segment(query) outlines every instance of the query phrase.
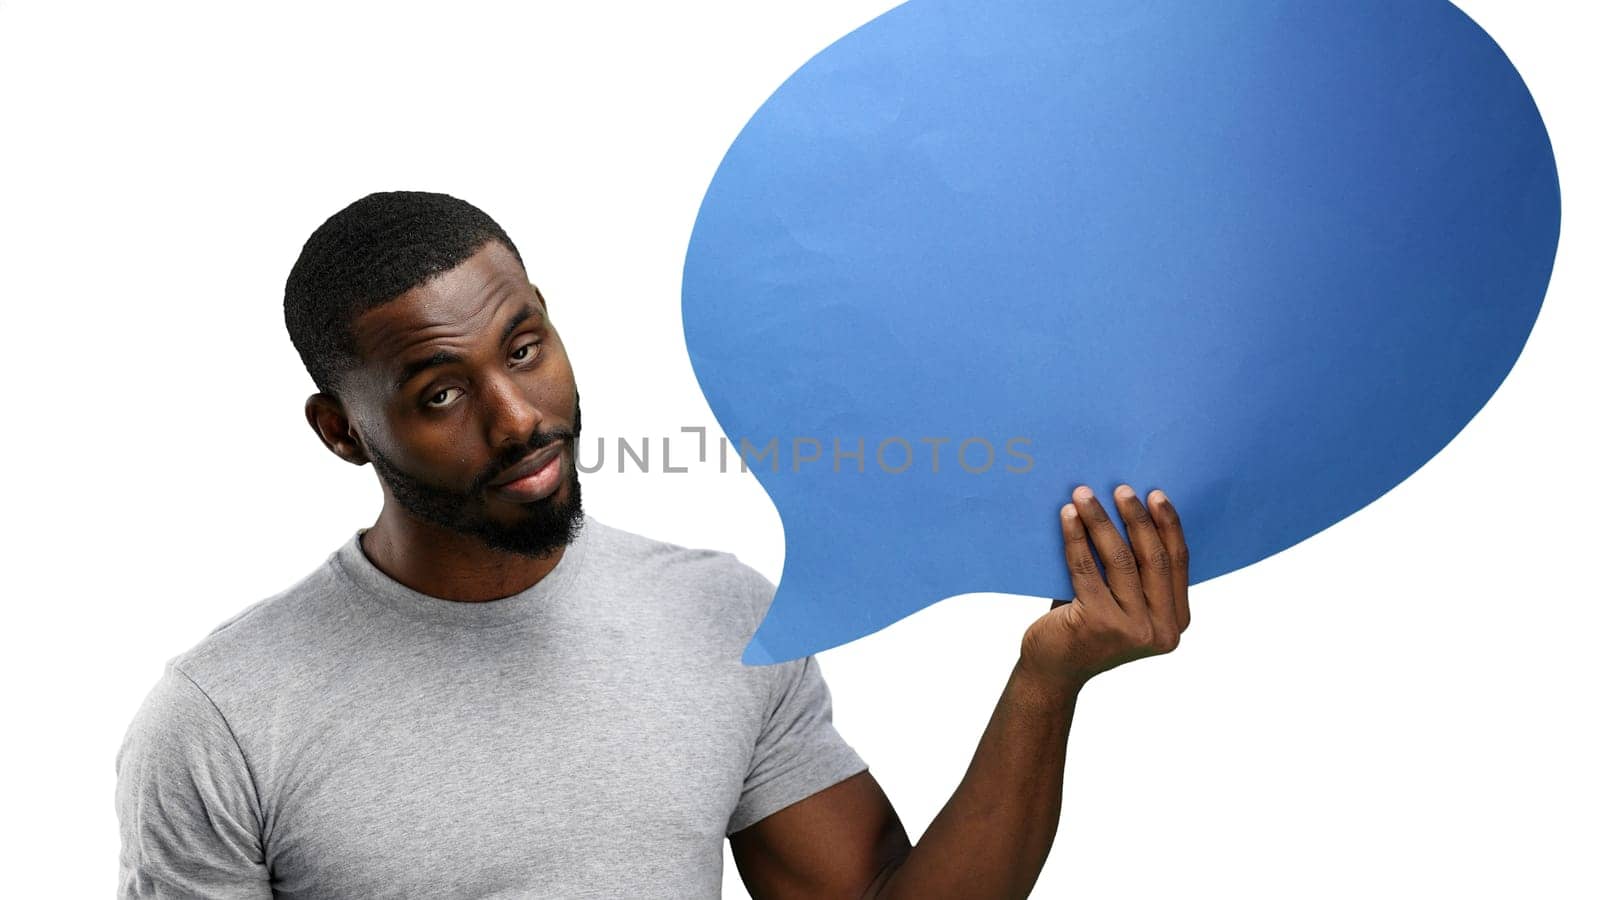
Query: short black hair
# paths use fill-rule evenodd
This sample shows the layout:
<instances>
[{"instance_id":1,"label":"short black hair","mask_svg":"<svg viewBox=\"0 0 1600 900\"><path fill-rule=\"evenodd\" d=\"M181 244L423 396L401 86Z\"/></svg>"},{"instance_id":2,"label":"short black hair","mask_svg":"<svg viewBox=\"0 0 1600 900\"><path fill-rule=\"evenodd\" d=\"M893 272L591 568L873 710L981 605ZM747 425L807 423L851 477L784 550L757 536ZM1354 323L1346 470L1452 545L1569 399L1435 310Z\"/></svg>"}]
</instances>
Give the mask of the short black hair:
<instances>
[{"instance_id":1,"label":"short black hair","mask_svg":"<svg viewBox=\"0 0 1600 900\"><path fill-rule=\"evenodd\" d=\"M352 327L356 317L461 264L490 241L500 241L522 263L521 255L503 229L483 211L460 199L441 193L399 191L368 194L333 215L310 235L291 271L285 285L284 312L289 335L319 391L335 393L341 377L359 362Z\"/></svg>"}]
</instances>

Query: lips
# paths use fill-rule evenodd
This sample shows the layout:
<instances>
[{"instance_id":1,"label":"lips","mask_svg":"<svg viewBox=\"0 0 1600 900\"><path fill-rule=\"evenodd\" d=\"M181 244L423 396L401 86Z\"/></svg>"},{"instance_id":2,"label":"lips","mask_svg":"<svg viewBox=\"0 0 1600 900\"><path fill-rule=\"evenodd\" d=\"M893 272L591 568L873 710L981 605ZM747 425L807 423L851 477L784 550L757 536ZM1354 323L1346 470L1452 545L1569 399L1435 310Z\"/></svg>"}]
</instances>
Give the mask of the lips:
<instances>
[{"instance_id":1,"label":"lips","mask_svg":"<svg viewBox=\"0 0 1600 900\"><path fill-rule=\"evenodd\" d=\"M507 470L490 482L490 487L504 487L521 480L537 472L553 459L558 458L563 449L563 443L557 442L531 455Z\"/></svg>"}]
</instances>

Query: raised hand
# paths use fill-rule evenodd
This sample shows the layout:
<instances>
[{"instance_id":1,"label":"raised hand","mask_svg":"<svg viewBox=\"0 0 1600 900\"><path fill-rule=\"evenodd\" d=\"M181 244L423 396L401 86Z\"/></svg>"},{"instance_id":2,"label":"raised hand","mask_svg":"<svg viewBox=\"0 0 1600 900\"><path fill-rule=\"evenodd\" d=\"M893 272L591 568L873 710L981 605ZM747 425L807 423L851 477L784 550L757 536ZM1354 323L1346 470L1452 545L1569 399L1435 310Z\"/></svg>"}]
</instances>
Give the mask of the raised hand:
<instances>
[{"instance_id":1,"label":"raised hand","mask_svg":"<svg viewBox=\"0 0 1600 900\"><path fill-rule=\"evenodd\" d=\"M1177 511L1160 490L1150 492L1148 510L1130 486L1120 485L1114 499L1133 545L1131 549L1087 485L1078 487L1060 514L1065 553L1075 598L1072 602L1060 602L1028 628L1022 642L1021 669L1047 683L1074 690L1097 674L1138 658L1172 652L1190 621L1188 598L1188 550ZM1106 570L1103 578L1096 560L1096 551Z\"/></svg>"}]
</instances>

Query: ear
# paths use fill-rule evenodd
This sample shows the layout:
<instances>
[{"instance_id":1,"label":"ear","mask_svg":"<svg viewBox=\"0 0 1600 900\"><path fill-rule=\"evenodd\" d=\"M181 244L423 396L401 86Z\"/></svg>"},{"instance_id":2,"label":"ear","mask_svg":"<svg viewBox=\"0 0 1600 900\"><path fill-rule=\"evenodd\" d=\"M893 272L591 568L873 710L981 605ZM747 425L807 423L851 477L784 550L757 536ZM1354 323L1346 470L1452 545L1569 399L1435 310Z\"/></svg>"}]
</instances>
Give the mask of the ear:
<instances>
[{"instance_id":1,"label":"ear","mask_svg":"<svg viewBox=\"0 0 1600 900\"><path fill-rule=\"evenodd\" d=\"M305 415L308 423L325 446L341 459L356 465L365 465L369 460L347 414L339 400L334 396L320 392L310 396L305 405Z\"/></svg>"}]
</instances>

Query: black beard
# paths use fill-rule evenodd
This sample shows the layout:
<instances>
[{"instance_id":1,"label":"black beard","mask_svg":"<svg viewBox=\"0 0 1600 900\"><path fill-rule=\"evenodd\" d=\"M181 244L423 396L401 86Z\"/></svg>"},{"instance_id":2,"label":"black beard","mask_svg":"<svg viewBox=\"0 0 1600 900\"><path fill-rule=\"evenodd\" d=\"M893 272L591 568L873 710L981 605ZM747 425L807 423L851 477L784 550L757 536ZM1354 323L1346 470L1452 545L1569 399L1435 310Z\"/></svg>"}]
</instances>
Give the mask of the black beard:
<instances>
[{"instance_id":1,"label":"black beard","mask_svg":"<svg viewBox=\"0 0 1600 900\"><path fill-rule=\"evenodd\" d=\"M493 462L462 492L432 484L404 472L373 446L366 447L374 468L397 503L419 519L481 541L493 549L543 559L572 542L581 530L583 515L576 462L577 437L582 423L575 401L574 427L571 432L559 431L532 434L527 442L501 451ZM526 513L520 521L507 524L491 520L482 507L489 482L539 449L563 441L568 441L572 466L565 479L565 499L556 499L562 495L561 485L548 497L522 505Z\"/></svg>"}]
</instances>

